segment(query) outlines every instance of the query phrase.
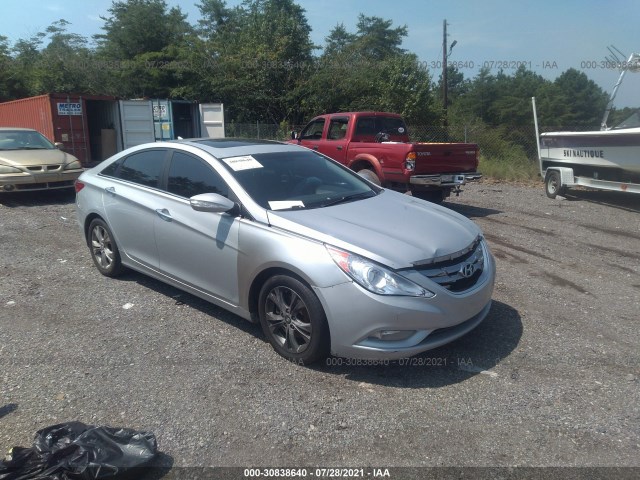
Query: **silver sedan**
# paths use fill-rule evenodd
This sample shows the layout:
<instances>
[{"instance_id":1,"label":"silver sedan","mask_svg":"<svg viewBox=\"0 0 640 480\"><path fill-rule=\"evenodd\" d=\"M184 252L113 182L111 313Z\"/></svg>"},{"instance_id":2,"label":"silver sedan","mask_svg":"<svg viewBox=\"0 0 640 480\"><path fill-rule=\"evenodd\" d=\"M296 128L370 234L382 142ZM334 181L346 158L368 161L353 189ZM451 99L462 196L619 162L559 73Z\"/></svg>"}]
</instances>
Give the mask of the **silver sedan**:
<instances>
[{"instance_id":1,"label":"silver sedan","mask_svg":"<svg viewBox=\"0 0 640 480\"><path fill-rule=\"evenodd\" d=\"M200 139L140 145L126 150L82 174L76 183L78 220L97 269L106 276L117 276L125 267L141 272L209 301L261 325L266 337L280 355L306 365L330 355L363 359L401 359L447 343L474 329L489 313L495 275L495 263L479 228L471 221L448 209L376 186L327 157L301 147L273 142Z\"/></svg>"}]
</instances>

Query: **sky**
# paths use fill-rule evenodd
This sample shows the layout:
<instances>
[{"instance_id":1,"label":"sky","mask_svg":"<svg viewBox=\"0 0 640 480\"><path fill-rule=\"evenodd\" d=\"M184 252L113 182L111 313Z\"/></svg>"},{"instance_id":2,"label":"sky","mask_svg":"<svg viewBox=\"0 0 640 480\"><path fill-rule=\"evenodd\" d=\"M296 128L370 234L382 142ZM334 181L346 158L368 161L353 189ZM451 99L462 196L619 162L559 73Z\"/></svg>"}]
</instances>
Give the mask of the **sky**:
<instances>
[{"instance_id":1,"label":"sky","mask_svg":"<svg viewBox=\"0 0 640 480\"><path fill-rule=\"evenodd\" d=\"M306 11L308 22L312 28L312 42L323 47L325 39L336 25L342 23L348 31L355 32L358 15L376 16L393 21L393 27L406 26L409 33L401 47L416 54L429 69L435 80L441 72L443 29L443 20L447 21L448 43L457 42L448 60L455 63L467 78L473 78L481 66L489 66L495 74L501 65L507 74L513 73L520 63L551 81L570 67L583 71L609 94L618 78L620 72L611 68L604 59L609 54L607 47L613 45L628 57L633 52L640 53L640 37L637 25L640 18L640 1L636 0L407 0L396 2L385 0L296 0ZM89 37L100 32L103 24L100 16L107 16L112 0L1 0L0 33L13 42L20 38L29 38L60 18L70 22L69 31ZM640 73L627 74L614 103L616 107L640 107ZM190 23L195 24L200 17L196 4L199 0L166 0L169 6L180 6ZM227 0L228 7L238 5L240 0Z\"/></svg>"}]
</instances>

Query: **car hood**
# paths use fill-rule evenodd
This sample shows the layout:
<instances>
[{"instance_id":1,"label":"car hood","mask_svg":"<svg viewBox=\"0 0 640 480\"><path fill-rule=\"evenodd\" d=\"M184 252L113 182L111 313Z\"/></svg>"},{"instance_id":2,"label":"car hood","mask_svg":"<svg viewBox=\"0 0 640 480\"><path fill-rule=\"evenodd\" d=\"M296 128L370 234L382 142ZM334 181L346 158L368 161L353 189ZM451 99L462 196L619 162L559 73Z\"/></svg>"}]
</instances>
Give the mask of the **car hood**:
<instances>
[{"instance_id":1,"label":"car hood","mask_svg":"<svg viewBox=\"0 0 640 480\"><path fill-rule=\"evenodd\" d=\"M410 196L386 190L374 197L330 207L306 210L268 211L268 217L271 225L351 251L396 269L411 267L415 264L461 251L470 245L481 233L480 229L471 221L456 212Z\"/></svg>"},{"instance_id":2,"label":"car hood","mask_svg":"<svg viewBox=\"0 0 640 480\"><path fill-rule=\"evenodd\" d=\"M0 163L12 166L25 166L48 165L64 164L75 160L75 157L57 149L33 149L29 150L0 150Z\"/></svg>"}]
</instances>

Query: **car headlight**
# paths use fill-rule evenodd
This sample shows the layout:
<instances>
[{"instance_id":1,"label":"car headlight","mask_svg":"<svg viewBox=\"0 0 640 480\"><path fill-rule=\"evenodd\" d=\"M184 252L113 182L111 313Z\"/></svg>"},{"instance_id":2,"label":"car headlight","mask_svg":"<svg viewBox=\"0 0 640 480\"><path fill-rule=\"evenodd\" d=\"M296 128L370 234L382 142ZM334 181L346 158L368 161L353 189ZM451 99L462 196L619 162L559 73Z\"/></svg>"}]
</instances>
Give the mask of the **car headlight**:
<instances>
[{"instance_id":1,"label":"car headlight","mask_svg":"<svg viewBox=\"0 0 640 480\"><path fill-rule=\"evenodd\" d=\"M327 250L334 261L340 268L358 284L371 292L382 295L410 296L430 298L436 295L435 294L387 268L358 255L326 245Z\"/></svg>"},{"instance_id":2,"label":"car headlight","mask_svg":"<svg viewBox=\"0 0 640 480\"><path fill-rule=\"evenodd\" d=\"M0 165L0 174L7 174L24 173L19 169L15 167L4 165Z\"/></svg>"},{"instance_id":3,"label":"car headlight","mask_svg":"<svg viewBox=\"0 0 640 480\"><path fill-rule=\"evenodd\" d=\"M81 169L83 168L81 162L78 160L74 160L76 161L73 161L64 166L64 170Z\"/></svg>"}]
</instances>

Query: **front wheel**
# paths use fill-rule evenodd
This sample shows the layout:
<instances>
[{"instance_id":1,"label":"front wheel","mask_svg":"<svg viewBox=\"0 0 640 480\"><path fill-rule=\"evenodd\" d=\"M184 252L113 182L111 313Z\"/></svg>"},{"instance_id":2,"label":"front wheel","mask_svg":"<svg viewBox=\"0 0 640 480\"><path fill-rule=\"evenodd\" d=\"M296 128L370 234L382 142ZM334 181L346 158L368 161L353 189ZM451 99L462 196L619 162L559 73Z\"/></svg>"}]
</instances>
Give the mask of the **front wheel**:
<instances>
[{"instance_id":1,"label":"front wheel","mask_svg":"<svg viewBox=\"0 0 640 480\"><path fill-rule=\"evenodd\" d=\"M375 172L369 169L364 168L358 171L357 173L362 177L378 186L381 186L381 182L379 178Z\"/></svg>"},{"instance_id":2,"label":"front wheel","mask_svg":"<svg viewBox=\"0 0 640 480\"><path fill-rule=\"evenodd\" d=\"M259 318L264 333L277 353L289 360L307 365L327 357L330 347L329 331L324 311L318 298L309 287L297 279L287 275L276 275L265 282L261 290L259 298Z\"/></svg>"},{"instance_id":3,"label":"front wheel","mask_svg":"<svg viewBox=\"0 0 640 480\"><path fill-rule=\"evenodd\" d=\"M564 195L566 188L565 186L562 186L561 177L559 172L555 170L547 171L545 178L545 193L548 198L555 199L557 195Z\"/></svg>"}]
</instances>

